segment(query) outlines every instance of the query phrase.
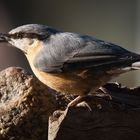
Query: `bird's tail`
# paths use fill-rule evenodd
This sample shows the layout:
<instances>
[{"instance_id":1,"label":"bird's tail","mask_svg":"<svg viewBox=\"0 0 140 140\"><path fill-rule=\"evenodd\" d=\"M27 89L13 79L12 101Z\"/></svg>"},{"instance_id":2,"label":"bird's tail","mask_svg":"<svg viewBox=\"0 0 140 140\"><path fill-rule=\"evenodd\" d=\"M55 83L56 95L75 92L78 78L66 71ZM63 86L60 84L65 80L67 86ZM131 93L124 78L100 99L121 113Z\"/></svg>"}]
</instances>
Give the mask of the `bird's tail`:
<instances>
[{"instance_id":1,"label":"bird's tail","mask_svg":"<svg viewBox=\"0 0 140 140\"><path fill-rule=\"evenodd\" d=\"M140 70L140 61L132 63L131 68L134 70Z\"/></svg>"}]
</instances>

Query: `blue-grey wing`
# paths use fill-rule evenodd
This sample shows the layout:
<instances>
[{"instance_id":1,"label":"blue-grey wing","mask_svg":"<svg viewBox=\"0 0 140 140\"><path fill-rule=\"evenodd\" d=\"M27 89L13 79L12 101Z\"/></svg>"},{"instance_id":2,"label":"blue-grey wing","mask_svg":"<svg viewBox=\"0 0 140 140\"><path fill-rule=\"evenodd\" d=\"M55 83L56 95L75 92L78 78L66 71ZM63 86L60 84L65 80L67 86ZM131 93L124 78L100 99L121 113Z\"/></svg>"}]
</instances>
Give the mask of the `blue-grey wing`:
<instances>
[{"instance_id":1,"label":"blue-grey wing","mask_svg":"<svg viewBox=\"0 0 140 140\"><path fill-rule=\"evenodd\" d=\"M99 66L103 66L109 64L116 64L123 60L123 59L127 59L127 58L131 53L125 49L122 48L116 45L100 40L98 40L92 37L84 35L83 36L78 34L70 33L57 33L59 34L52 35L49 39L42 43L42 46L39 52L36 56L34 60L34 63L35 67L43 71L48 72L60 72L79 69L91 68Z\"/></svg>"}]
</instances>

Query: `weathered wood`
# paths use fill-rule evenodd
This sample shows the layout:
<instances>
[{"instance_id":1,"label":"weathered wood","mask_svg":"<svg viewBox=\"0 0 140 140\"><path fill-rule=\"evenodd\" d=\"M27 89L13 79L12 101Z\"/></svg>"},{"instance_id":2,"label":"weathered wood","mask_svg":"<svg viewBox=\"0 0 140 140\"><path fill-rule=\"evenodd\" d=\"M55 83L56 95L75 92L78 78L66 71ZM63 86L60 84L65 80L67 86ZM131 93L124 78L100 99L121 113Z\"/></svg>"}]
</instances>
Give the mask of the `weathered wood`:
<instances>
[{"instance_id":1,"label":"weathered wood","mask_svg":"<svg viewBox=\"0 0 140 140\"><path fill-rule=\"evenodd\" d=\"M63 112L60 111L60 116L58 111L51 116L49 122L49 126L50 130L49 135L49 140L75 140L73 139L80 140L130 140L134 139L135 140L139 140L140 138L140 120L139 122L140 116L140 88L130 89L124 87L124 88L116 84L106 84L108 85L104 86L108 91L112 97L112 100L111 100L107 98L102 98L90 96L85 99L90 106L92 107L92 111L89 111L88 108L80 106L75 108L70 108L67 110Z\"/></svg>"},{"instance_id":2,"label":"weathered wood","mask_svg":"<svg viewBox=\"0 0 140 140\"><path fill-rule=\"evenodd\" d=\"M50 90L36 79L31 76L32 75L28 75L21 69L12 67L5 70L0 73L0 140L46 140L48 136L47 137L48 125L48 119L50 114L55 110L56 110L56 101Z\"/></svg>"},{"instance_id":3,"label":"weathered wood","mask_svg":"<svg viewBox=\"0 0 140 140\"><path fill-rule=\"evenodd\" d=\"M106 84L104 87L112 97L111 101L109 97L105 97L105 94L100 91L97 92L97 97L91 95L82 100L85 101L89 104L92 109L90 112L83 102L72 108L66 109L67 105L74 97L72 96L64 96L58 93L56 93L44 85L35 78L24 71L20 68L12 67L0 72L0 140L47 140L49 137L49 140L106 140L104 139L111 140L139 140L140 138L140 88L130 89L117 84ZM48 118L49 120L49 127L48 124Z\"/></svg>"}]
</instances>

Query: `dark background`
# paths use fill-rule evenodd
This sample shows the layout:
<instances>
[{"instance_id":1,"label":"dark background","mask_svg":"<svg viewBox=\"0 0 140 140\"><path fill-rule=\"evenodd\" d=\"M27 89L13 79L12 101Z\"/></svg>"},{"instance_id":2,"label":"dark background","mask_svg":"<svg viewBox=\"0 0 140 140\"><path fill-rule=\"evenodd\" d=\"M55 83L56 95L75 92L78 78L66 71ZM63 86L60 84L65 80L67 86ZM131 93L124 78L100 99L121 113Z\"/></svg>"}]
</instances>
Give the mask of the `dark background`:
<instances>
[{"instance_id":1,"label":"dark background","mask_svg":"<svg viewBox=\"0 0 140 140\"><path fill-rule=\"evenodd\" d=\"M13 28L24 24L33 23L37 23L49 25L59 29L59 30L75 32L89 34L101 39L115 43L135 52L140 53L140 40L139 42L140 34L140 4L139 0L88 0L31 0L0 0L0 32L7 32ZM23 54L18 50L8 46L7 44L0 44L0 70L10 66L19 66L24 68L30 71L30 69L27 61ZM135 85L140 85L139 75L140 77L140 71L130 72L121 76L122 77L116 80L126 85L134 86Z\"/></svg>"}]
</instances>

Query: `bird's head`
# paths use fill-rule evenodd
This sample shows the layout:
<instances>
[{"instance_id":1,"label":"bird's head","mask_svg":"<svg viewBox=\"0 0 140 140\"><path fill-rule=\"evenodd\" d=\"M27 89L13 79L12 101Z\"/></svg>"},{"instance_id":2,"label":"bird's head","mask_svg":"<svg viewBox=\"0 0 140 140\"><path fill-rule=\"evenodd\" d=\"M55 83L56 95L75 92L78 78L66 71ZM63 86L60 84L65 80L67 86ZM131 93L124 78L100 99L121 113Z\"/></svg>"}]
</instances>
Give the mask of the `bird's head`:
<instances>
[{"instance_id":1,"label":"bird's head","mask_svg":"<svg viewBox=\"0 0 140 140\"><path fill-rule=\"evenodd\" d=\"M48 39L52 34L56 34L58 31L50 27L44 25L34 24L29 24L21 26L20 26L16 28L11 30L9 33L5 34L0 33L0 42L7 42L21 50L25 53L27 53L27 50L32 47L34 47L34 43L36 43L38 41L44 41Z\"/></svg>"}]
</instances>

